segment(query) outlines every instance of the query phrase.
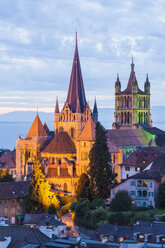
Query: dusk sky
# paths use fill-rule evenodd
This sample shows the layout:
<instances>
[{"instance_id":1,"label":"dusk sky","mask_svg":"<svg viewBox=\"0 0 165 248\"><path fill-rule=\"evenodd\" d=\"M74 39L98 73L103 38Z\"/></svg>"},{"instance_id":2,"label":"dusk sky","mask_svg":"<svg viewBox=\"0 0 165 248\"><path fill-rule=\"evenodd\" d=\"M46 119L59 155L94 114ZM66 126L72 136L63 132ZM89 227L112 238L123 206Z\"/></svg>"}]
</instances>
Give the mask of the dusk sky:
<instances>
[{"instance_id":1,"label":"dusk sky","mask_svg":"<svg viewBox=\"0 0 165 248\"><path fill-rule=\"evenodd\" d=\"M131 57L134 56L135 71L139 86L143 91L146 74L148 72L151 85L151 106L160 105L165 105L165 0L159 0L44 0L0 0L0 113L18 110L36 110L50 112L54 110L55 101L57 95L61 108L66 99L75 45L75 33L76 27L78 32L78 46L86 97L92 108L95 96L97 97L98 107L114 107L114 86L116 78L116 74L119 73L122 89L126 88L130 72Z\"/></svg>"}]
</instances>

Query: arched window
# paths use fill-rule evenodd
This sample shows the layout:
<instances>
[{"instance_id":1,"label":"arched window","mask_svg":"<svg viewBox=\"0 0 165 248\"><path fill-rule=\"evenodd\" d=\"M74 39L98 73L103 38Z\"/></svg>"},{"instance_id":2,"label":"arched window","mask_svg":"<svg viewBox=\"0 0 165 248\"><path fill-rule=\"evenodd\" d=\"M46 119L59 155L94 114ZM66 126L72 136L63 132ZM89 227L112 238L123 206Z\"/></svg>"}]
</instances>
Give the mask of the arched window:
<instances>
[{"instance_id":1,"label":"arched window","mask_svg":"<svg viewBox=\"0 0 165 248\"><path fill-rule=\"evenodd\" d=\"M147 191L145 189L143 192L143 197L146 197L147 195Z\"/></svg>"},{"instance_id":2,"label":"arched window","mask_svg":"<svg viewBox=\"0 0 165 248\"><path fill-rule=\"evenodd\" d=\"M70 131L71 138L74 138L75 136L75 129L73 128L71 128Z\"/></svg>"},{"instance_id":3,"label":"arched window","mask_svg":"<svg viewBox=\"0 0 165 248\"><path fill-rule=\"evenodd\" d=\"M64 187L63 185L64 188L64 191L67 191L67 183L64 183Z\"/></svg>"},{"instance_id":4,"label":"arched window","mask_svg":"<svg viewBox=\"0 0 165 248\"><path fill-rule=\"evenodd\" d=\"M59 132L63 132L64 130L63 126L62 128L61 126L59 129Z\"/></svg>"}]
</instances>

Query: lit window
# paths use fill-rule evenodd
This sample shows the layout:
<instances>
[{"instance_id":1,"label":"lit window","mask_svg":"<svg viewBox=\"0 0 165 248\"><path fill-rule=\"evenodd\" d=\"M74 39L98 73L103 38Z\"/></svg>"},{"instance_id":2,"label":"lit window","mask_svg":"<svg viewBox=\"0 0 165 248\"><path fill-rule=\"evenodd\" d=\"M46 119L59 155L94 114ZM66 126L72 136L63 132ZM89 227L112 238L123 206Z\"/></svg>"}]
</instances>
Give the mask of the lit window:
<instances>
[{"instance_id":1,"label":"lit window","mask_svg":"<svg viewBox=\"0 0 165 248\"><path fill-rule=\"evenodd\" d=\"M130 171L130 167L125 167L125 171Z\"/></svg>"}]
</instances>

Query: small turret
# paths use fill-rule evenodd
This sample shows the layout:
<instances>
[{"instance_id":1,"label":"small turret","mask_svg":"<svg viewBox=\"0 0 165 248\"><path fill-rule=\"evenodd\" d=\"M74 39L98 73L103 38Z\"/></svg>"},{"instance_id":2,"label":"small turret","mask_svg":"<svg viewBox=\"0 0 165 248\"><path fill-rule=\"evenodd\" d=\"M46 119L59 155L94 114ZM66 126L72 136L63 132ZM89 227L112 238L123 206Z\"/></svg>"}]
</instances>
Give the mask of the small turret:
<instances>
[{"instance_id":1,"label":"small turret","mask_svg":"<svg viewBox=\"0 0 165 248\"><path fill-rule=\"evenodd\" d=\"M117 74L117 79L115 83L115 93L117 93L121 92L121 84L119 78L119 74Z\"/></svg>"},{"instance_id":2,"label":"small turret","mask_svg":"<svg viewBox=\"0 0 165 248\"><path fill-rule=\"evenodd\" d=\"M98 120L98 112L96 100L96 96L95 98L93 110L93 114L91 115L93 115L93 119L96 124Z\"/></svg>"},{"instance_id":3,"label":"small turret","mask_svg":"<svg viewBox=\"0 0 165 248\"><path fill-rule=\"evenodd\" d=\"M148 74L147 72L146 80L144 86L144 90L146 93L150 93L150 83L148 78Z\"/></svg>"},{"instance_id":4,"label":"small turret","mask_svg":"<svg viewBox=\"0 0 165 248\"><path fill-rule=\"evenodd\" d=\"M58 98L56 98L55 113L57 113L55 114L59 113L59 107L58 102Z\"/></svg>"}]
</instances>

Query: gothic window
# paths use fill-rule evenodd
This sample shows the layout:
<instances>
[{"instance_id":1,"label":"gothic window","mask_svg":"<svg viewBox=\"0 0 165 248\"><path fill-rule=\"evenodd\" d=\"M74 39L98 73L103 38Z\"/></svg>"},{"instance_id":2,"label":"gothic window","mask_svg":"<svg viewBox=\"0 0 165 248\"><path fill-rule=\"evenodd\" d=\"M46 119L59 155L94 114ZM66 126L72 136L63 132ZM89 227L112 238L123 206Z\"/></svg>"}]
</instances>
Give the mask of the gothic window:
<instances>
[{"instance_id":1,"label":"gothic window","mask_svg":"<svg viewBox=\"0 0 165 248\"><path fill-rule=\"evenodd\" d=\"M59 129L59 132L63 132L64 130L63 126L62 128L61 126Z\"/></svg>"},{"instance_id":2,"label":"gothic window","mask_svg":"<svg viewBox=\"0 0 165 248\"><path fill-rule=\"evenodd\" d=\"M61 165L61 158L59 158L58 163L59 161L59 165Z\"/></svg>"},{"instance_id":3,"label":"gothic window","mask_svg":"<svg viewBox=\"0 0 165 248\"><path fill-rule=\"evenodd\" d=\"M64 191L67 191L67 183L64 183Z\"/></svg>"},{"instance_id":4,"label":"gothic window","mask_svg":"<svg viewBox=\"0 0 165 248\"><path fill-rule=\"evenodd\" d=\"M55 159L53 157L52 159L52 164L56 163L55 162Z\"/></svg>"},{"instance_id":5,"label":"gothic window","mask_svg":"<svg viewBox=\"0 0 165 248\"><path fill-rule=\"evenodd\" d=\"M75 136L75 132L74 128L71 128L70 131L71 138L74 138Z\"/></svg>"}]
</instances>

